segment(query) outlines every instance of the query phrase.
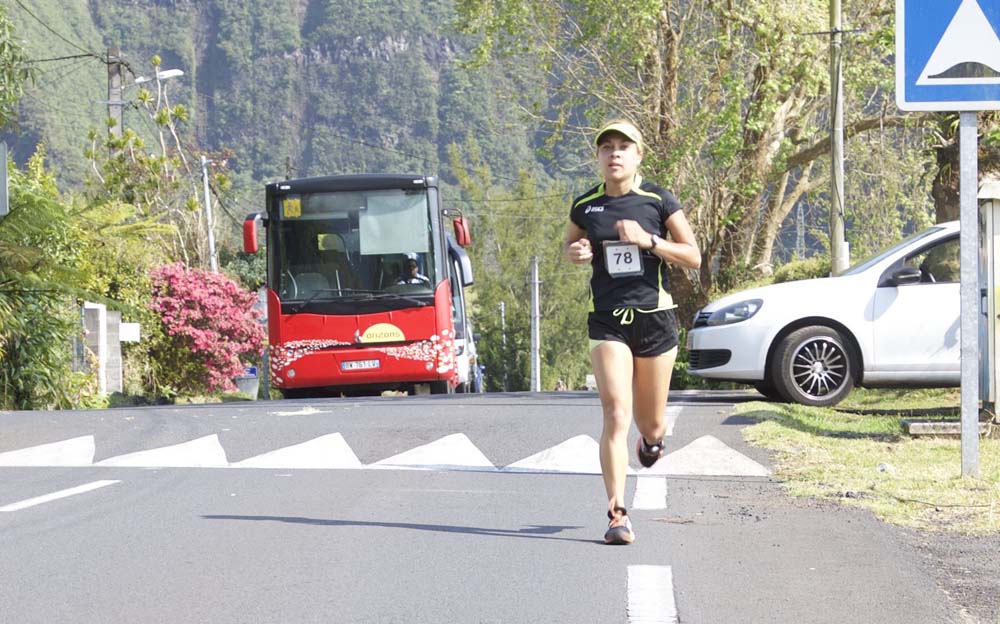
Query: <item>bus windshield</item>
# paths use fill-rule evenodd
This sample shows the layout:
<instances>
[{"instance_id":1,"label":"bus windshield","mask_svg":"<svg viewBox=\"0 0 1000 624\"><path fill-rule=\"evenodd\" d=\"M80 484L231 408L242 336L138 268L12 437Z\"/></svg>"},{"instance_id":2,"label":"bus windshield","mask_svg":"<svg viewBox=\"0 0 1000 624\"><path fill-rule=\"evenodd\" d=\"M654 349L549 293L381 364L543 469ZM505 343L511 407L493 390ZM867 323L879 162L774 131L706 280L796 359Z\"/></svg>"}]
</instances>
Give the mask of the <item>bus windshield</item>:
<instances>
[{"instance_id":1,"label":"bus windshield","mask_svg":"<svg viewBox=\"0 0 1000 624\"><path fill-rule=\"evenodd\" d=\"M431 294L437 282L428 196L426 190L373 190L369 191L290 194L277 198L279 273L275 275L278 296L284 301L292 301L369 298L392 293Z\"/></svg>"}]
</instances>

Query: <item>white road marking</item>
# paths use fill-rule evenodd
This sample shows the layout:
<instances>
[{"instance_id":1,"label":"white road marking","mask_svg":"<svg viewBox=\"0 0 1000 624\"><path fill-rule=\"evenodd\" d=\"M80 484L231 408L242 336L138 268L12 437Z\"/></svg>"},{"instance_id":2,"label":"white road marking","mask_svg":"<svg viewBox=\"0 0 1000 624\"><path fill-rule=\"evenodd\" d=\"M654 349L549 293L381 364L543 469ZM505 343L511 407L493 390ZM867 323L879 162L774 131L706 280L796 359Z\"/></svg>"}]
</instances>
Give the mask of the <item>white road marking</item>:
<instances>
[{"instance_id":1,"label":"white road marking","mask_svg":"<svg viewBox=\"0 0 1000 624\"><path fill-rule=\"evenodd\" d=\"M382 469L427 470L487 470L492 471L497 470L490 460L462 433L457 433L368 465L367 468Z\"/></svg>"},{"instance_id":2,"label":"white road marking","mask_svg":"<svg viewBox=\"0 0 1000 624\"><path fill-rule=\"evenodd\" d=\"M631 509L650 510L666 509L667 485L666 478L657 476L641 475L636 478L636 486L632 505Z\"/></svg>"},{"instance_id":3,"label":"white road marking","mask_svg":"<svg viewBox=\"0 0 1000 624\"><path fill-rule=\"evenodd\" d=\"M665 419L666 429L665 436L672 436L674 428L681 411L681 406L668 406L666 409L666 415Z\"/></svg>"},{"instance_id":4,"label":"white road marking","mask_svg":"<svg viewBox=\"0 0 1000 624\"><path fill-rule=\"evenodd\" d=\"M667 566L637 565L629 565L627 573L627 624L678 624L678 617L674 596L671 567Z\"/></svg>"},{"instance_id":5,"label":"white road marking","mask_svg":"<svg viewBox=\"0 0 1000 624\"><path fill-rule=\"evenodd\" d=\"M231 464L231 467L297 469L359 469L363 467L360 461L340 433L333 433L316 438L309 441L275 450Z\"/></svg>"},{"instance_id":6,"label":"white road marking","mask_svg":"<svg viewBox=\"0 0 1000 624\"><path fill-rule=\"evenodd\" d=\"M594 474L601 474L598 442L586 435L578 435L554 446L504 467L503 471L514 472ZM635 472L632 468L628 468L629 475Z\"/></svg>"},{"instance_id":7,"label":"white road marking","mask_svg":"<svg viewBox=\"0 0 1000 624\"><path fill-rule=\"evenodd\" d=\"M11 512L21 510L52 501L102 488L120 482L117 480L100 480L72 488L66 489L45 495L32 498L0 507L0 512Z\"/></svg>"},{"instance_id":8,"label":"white road marking","mask_svg":"<svg viewBox=\"0 0 1000 624\"><path fill-rule=\"evenodd\" d=\"M219 442L217 434L213 434L184 443L126 454L109 458L94 464L100 466L133 467L225 467L229 465L225 452Z\"/></svg>"},{"instance_id":9,"label":"white road marking","mask_svg":"<svg viewBox=\"0 0 1000 624\"><path fill-rule=\"evenodd\" d=\"M17 450L0 453L0 466L9 467L70 466L88 466L92 464L95 452L94 435L89 435L47 444L38 445Z\"/></svg>"},{"instance_id":10,"label":"white road marking","mask_svg":"<svg viewBox=\"0 0 1000 624\"><path fill-rule=\"evenodd\" d=\"M767 468L731 448L713 436L707 435L697 439L681 449L665 456L652 467L639 470L640 474L719 476L767 476L771 474Z\"/></svg>"},{"instance_id":11,"label":"white road marking","mask_svg":"<svg viewBox=\"0 0 1000 624\"><path fill-rule=\"evenodd\" d=\"M306 406L296 411L282 411L272 412L273 415L280 416L288 416L311 415L325 413L331 413L333 412L319 410L311 406Z\"/></svg>"}]
</instances>

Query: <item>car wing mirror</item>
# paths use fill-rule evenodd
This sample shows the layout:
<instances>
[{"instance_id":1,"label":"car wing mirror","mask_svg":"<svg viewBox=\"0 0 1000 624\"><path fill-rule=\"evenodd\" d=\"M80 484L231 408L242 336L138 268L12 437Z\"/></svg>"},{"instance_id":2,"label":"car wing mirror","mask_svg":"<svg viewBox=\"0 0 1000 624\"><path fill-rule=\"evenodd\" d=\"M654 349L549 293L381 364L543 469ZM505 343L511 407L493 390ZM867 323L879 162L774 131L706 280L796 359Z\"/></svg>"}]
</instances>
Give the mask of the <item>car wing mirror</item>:
<instances>
[{"instance_id":1,"label":"car wing mirror","mask_svg":"<svg viewBox=\"0 0 1000 624\"><path fill-rule=\"evenodd\" d=\"M898 286L920 283L921 281L921 272L919 268L910 266L906 266L896 270L890 276L889 282L893 285Z\"/></svg>"}]
</instances>

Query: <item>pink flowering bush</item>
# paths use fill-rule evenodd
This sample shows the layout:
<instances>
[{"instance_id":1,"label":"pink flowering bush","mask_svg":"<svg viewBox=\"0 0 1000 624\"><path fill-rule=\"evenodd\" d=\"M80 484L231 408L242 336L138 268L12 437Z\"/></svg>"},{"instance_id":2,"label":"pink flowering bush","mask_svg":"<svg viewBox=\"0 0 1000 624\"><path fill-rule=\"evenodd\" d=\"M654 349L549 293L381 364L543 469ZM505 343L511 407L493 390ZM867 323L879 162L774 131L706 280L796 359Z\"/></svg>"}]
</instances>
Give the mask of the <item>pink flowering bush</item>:
<instances>
[{"instance_id":1,"label":"pink flowering bush","mask_svg":"<svg viewBox=\"0 0 1000 624\"><path fill-rule=\"evenodd\" d=\"M168 392L196 394L202 392L230 391L235 389L234 378L242 374L247 363L257 363L262 352L265 333L252 308L257 296L245 290L228 277L196 269L190 269L179 262L154 269L150 274L153 290L150 308L160 317L163 333L152 354L157 364L157 386Z\"/></svg>"}]
</instances>

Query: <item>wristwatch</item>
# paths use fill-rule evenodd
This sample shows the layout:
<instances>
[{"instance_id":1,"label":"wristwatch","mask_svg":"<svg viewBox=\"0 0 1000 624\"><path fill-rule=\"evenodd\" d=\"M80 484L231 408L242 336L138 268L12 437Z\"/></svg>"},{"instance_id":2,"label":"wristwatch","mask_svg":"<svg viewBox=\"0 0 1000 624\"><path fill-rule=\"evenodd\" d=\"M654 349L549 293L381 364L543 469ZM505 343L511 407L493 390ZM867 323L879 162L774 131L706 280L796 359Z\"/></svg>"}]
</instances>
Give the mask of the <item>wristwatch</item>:
<instances>
[{"instance_id":1,"label":"wristwatch","mask_svg":"<svg viewBox=\"0 0 1000 624\"><path fill-rule=\"evenodd\" d=\"M651 251L655 249L659 244L665 242L663 238L656 234L651 234L651 247L648 249Z\"/></svg>"}]
</instances>

